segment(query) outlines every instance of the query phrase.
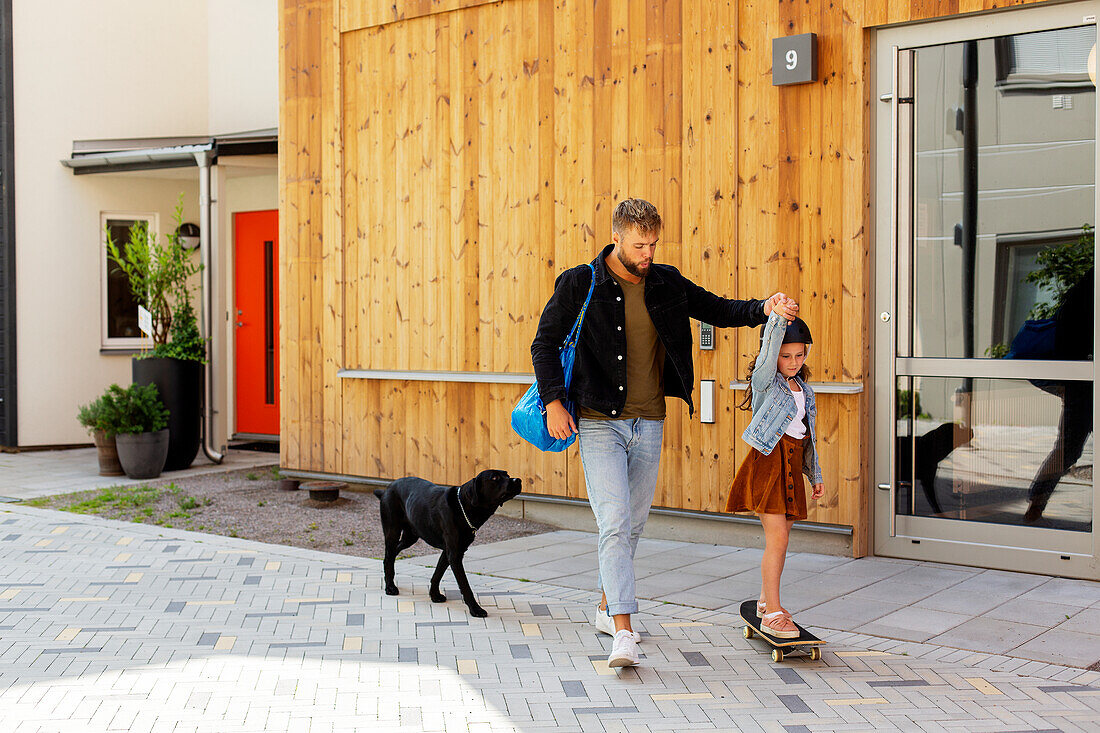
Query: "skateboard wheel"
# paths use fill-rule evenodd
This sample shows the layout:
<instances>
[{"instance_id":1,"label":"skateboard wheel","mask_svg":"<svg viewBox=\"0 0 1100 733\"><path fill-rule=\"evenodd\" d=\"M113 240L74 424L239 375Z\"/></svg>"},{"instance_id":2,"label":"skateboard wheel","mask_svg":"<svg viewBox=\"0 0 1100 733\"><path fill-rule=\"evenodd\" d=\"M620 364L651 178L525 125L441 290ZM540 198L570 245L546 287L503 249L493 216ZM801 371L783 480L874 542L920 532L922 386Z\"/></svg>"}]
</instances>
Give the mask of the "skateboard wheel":
<instances>
[{"instance_id":1,"label":"skateboard wheel","mask_svg":"<svg viewBox=\"0 0 1100 733\"><path fill-rule=\"evenodd\" d=\"M777 648L772 650L772 656L773 662L778 663L782 662L784 658L783 651Z\"/></svg>"},{"instance_id":2,"label":"skateboard wheel","mask_svg":"<svg viewBox=\"0 0 1100 733\"><path fill-rule=\"evenodd\" d=\"M753 629L746 625L743 629L743 635L745 639L749 639L753 638L754 634Z\"/></svg>"},{"instance_id":3,"label":"skateboard wheel","mask_svg":"<svg viewBox=\"0 0 1100 733\"><path fill-rule=\"evenodd\" d=\"M819 647L813 647L810 651L810 657L811 661L816 661L821 659L821 651Z\"/></svg>"}]
</instances>

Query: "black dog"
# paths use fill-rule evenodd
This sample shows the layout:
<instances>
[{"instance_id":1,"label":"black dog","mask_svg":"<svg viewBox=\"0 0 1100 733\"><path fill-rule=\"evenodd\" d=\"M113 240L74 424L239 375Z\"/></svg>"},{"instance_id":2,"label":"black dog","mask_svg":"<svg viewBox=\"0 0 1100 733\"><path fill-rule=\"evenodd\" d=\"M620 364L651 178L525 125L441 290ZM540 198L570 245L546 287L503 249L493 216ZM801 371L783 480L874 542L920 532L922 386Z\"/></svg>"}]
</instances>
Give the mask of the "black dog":
<instances>
[{"instance_id":1,"label":"black dog","mask_svg":"<svg viewBox=\"0 0 1100 733\"><path fill-rule=\"evenodd\" d=\"M484 617L488 614L477 602L468 583L462 563L463 555L474 539L476 530L495 513L500 506L520 493L521 481L500 470L485 470L461 486L441 486L417 477L406 477L393 481L386 490L374 490L380 501L381 520L386 544L384 561L385 593L396 596L400 591L394 582L395 569L394 563L398 553L422 539L430 545L443 550L430 582L430 598L435 603L445 602L446 598L439 590L439 584L446 569L450 565L464 600L473 616Z\"/></svg>"}]
</instances>

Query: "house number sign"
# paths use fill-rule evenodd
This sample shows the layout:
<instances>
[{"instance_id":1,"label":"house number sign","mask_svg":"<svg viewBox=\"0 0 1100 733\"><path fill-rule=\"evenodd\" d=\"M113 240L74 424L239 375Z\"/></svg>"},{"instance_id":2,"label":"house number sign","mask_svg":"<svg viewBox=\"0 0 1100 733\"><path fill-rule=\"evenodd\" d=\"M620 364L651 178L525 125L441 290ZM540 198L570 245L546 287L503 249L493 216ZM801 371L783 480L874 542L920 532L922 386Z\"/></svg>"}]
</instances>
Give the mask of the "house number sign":
<instances>
[{"instance_id":1,"label":"house number sign","mask_svg":"<svg viewBox=\"0 0 1100 733\"><path fill-rule=\"evenodd\" d=\"M812 33L797 35L773 39L772 58L772 83L777 86L782 85L816 82L818 77L817 64L817 35Z\"/></svg>"}]
</instances>

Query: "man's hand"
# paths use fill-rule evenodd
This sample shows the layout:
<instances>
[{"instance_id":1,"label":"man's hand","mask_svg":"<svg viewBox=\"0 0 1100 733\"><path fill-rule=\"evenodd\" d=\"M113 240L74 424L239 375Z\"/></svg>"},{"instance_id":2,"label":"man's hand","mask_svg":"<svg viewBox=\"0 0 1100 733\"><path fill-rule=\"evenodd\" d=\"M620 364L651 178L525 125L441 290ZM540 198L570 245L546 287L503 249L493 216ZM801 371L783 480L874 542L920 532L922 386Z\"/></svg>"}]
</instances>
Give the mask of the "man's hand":
<instances>
[{"instance_id":1,"label":"man's hand","mask_svg":"<svg viewBox=\"0 0 1100 733\"><path fill-rule=\"evenodd\" d=\"M811 499L815 500L819 499L823 496L824 492L824 485L821 483L817 484L814 484L812 490Z\"/></svg>"},{"instance_id":2,"label":"man's hand","mask_svg":"<svg viewBox=\"0 0 1100 733\"><path fill-rule=\"evenodd\" d=\"M789 321L793 321L797 315L799 307L796 301L785 294L781 292L777 292L766 300L764 305L765 315L769 317L773 309Z\"/></svg>"},{"instance_id":3,"label":"man's hand","mask_svg":"<svg viewBox=\"0 0 1100 733\"><path fill-rule=\"evenodd\" d=\"M556 439L565 439L578 432L573 419L560 400L556 400L546 405L546 421L548 433Z\"/></svg>"}]
</instances>

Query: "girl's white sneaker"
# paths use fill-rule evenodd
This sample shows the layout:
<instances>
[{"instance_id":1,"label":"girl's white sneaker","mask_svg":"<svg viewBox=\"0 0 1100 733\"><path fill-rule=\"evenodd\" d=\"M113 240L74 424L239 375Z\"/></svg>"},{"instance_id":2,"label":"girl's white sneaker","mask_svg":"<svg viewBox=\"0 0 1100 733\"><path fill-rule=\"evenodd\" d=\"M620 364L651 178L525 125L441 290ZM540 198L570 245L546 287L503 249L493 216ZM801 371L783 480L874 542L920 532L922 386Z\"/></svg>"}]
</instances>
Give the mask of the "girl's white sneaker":
<instances>
[{"instance_id":1,"label":"girl's white sneaker","mask_svg":"<svg viewBox=\"0 0 1100 733\"><path fill-rule=\"evenodd\" d=\"M612 668L638 665L639 660L639 652L637 643L634 638L634 632L624 629L614 635L611 652L608 659L608 666Z\"/></svg>"}]
</instances>

